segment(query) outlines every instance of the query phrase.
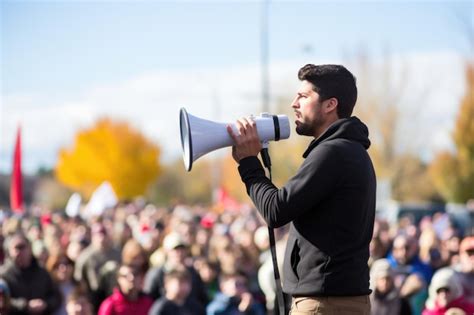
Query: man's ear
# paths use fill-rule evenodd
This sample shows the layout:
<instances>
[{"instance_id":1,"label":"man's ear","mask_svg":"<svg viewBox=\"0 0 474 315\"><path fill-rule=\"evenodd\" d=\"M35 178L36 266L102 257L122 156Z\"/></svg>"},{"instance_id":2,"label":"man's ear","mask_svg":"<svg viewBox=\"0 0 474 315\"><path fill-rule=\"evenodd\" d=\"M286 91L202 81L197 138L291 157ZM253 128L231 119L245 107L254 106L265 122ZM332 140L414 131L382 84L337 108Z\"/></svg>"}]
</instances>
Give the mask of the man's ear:
<instances>
[{"instance_id":1,"label":"man's ear","mask_svg":"<svg viewBox=\"0 0 474 315\"><path fill-rule=\"evenodd\" d=\"M338 100L337 99L333 97L334 98L330 98L325 101L324 111L329 114L330 113L334 111L337 111Z\"/></svg>"}]
</instances>

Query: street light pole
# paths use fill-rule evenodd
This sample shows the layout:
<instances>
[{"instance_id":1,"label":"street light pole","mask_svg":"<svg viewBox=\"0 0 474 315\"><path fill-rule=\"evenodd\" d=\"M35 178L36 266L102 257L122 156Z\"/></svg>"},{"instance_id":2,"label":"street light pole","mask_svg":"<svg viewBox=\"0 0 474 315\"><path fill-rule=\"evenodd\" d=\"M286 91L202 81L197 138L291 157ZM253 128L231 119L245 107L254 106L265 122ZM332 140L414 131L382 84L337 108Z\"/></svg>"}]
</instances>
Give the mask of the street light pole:
<instances>
[{"instance_id":1,"label":"street light pole","mask_svg":"<svg viewBox=\"0 0 474 315\"><path fill-rule=\"evenodd\" d=\"M269 0L263 0L262 7L261 32L261 61L262 99L262 112L269 112L269 82L268 51L269 42L268 35L268 18Z\"/></svg>"}]
</instances>

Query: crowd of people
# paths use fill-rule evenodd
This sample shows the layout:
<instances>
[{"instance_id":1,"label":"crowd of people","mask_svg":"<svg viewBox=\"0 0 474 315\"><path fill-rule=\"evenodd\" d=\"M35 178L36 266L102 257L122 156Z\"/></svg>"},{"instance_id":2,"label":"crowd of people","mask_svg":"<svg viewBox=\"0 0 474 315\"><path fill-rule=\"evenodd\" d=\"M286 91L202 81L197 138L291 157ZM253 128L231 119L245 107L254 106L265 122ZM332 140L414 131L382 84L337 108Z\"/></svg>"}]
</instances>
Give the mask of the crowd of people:
<instances>
[{"instance_id":1,"label":"crowd of people","mask_svg":"<svg viewBox=\"0 0 474 315\"><path fill-rule=\"evenodd\" d=\"M255 210L246 206L236 211L218 211L196 206L180 206L163 208L133 202L108 209L99 217L70 217L60 212L50 212L37 208L24 215L12 215L2 211L0 236L3 244L0 248L0 314L52 314L56 315L89 314L107 315L112 314L196 315L205 314L277 314L274 278L267 228ZM372 241L370 246L371 302L373 314L474 314L474 236L450 222L446 214L439 213L431 217L425 217L419 222L406 216L393 225L381 218L376 218ZM281 263L288 233L287 227L275 229L277 241L277 252Z\"/></svg>"}]
</instances>

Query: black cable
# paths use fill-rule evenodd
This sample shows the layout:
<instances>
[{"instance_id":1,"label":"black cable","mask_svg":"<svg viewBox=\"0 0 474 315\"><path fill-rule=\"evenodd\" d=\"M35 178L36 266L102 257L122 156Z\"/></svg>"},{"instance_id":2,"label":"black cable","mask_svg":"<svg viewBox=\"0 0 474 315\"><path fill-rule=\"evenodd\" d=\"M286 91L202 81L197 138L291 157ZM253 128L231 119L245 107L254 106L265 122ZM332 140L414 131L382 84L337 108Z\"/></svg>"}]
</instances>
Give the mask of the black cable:
<instances>
[{"instance_id":1,"label":"black cable","mask_svg":"<svg viewBox=\"0 0 474 315\"><path fill-rule=\"evenodd\" d=\"M268 152L268 148L262 148L260 152L261 157L264 165L268 170L269 174L269 179L272 180L271 169L271 160L270 156Z\"/></svg>"},{"instance_id":2,"label":"black cable","mask_svg":"<svg viewBox=\"0 0 474 315\"><path fill-rule=\"evenodd\" d=\"M286 314L285 309L285 301L284 297L280 278L280 274L278 266L276 249L276 245L274 229L270 227L268 227L269 238L271 255L272 257L272 261L274 272L274 276L276 287L276 300L278 303L279 315L283 315ZM268 170L270 182L272 180L271 165L271 161L270 156L268 152L268 148L262 148L260 154L264 165Z\"/></svg>"}]
</instances>

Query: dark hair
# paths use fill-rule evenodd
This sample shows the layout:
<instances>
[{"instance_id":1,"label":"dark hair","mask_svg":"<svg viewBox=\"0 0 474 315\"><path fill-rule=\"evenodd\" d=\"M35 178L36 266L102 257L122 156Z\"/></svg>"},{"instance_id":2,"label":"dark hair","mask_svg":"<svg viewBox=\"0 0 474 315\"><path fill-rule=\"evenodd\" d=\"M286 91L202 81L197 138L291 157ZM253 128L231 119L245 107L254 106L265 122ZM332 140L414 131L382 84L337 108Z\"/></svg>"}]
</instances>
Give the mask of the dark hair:
<instances>
[{"instance_id":1,"label":"dark hair","mask_svg":"<svg viewBox=\"0 0 474 315\"><path fill-rule=\"evenodd\" d=\"M164 281L167 282L172 279L176 279L182 281L191 281L191 276L190 272L186 269L173 269L165 273Z\"/></svg>"},{"instance_id":2,"label":"dark hair","mask_svg":"<svg viewBox=\"0 0 474 315\"><path fill-rule=\"evenodd\" d=\"M16 239L20 239L25 242L28 247L31 248L31 243L25 234L21 231L17 231L12 234L8 235L6 239L4 241L3 247L6 254L9 255L9 248L11 244L12 241Z\"/></svg>"},{"instance_id":3,"label":"dark hair","mask_svg":"<svg viewBox=\"0 0 474 315\"><path fill-rule=\"evenodd\" d=\"M233 278L241 277L242 278L247 282L248 276L243 270L239 269L235 270L237 271L232 272L222 273L219 278L221 283L222 282L223 282Z\"/></svg>"},{"instance_id":4,"label":"dark hair","mask_svg":"<svg viewBox=\"0 0 474 315\"><path fill-rule=\"evenodd\" d=\"M318 93L322 101L335 97L338 101L337 112L339 118L347 118L351 116L357 99L357 93L356 80L352 73L343 66L341 65L321 65L307 64L300 69L298 73L298 77L301 81L306 80L313 84L314 88L314 91Z\"/></svg>"},{"instance_id":5,"label":"dark hair","mask_svg":"<svg viewBox=\"0 0 474 315\"><path fill-rule=\"evenodd\" d=\"M54 276L53 275L53 279L55 276L53 272L55 268L56 268L62 263L66 263L69 265L74 266L74 261L69 258L66 254L61 252L61 253L56 254L54 255L50 255L47 261L45 266L48 272L52 273Z\"/></svg>"}]
</instances>

